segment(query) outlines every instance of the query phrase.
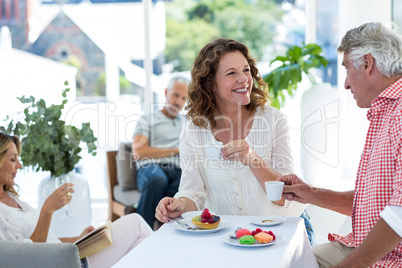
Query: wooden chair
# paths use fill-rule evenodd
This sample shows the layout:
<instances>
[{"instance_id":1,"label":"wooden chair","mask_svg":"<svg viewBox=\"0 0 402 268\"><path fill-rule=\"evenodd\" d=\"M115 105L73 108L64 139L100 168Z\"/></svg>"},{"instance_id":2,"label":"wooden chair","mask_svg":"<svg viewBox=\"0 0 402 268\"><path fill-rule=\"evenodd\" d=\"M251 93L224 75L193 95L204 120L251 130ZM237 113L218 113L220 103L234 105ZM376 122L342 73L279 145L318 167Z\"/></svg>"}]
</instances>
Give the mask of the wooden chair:
<instances>
[{"instance_id":1,"label":"wooden chair","mask_svg":"<svg viewBox=\"0 0 402 268\"><path fill-rule=\"evenodd\" d=\"M125 214L124 212L125 206L125 205L115 200L114 195L113 189L118 183L117 178L117 174L116 159L117 151L108 151L107 154L107 159L108 181L109 203L109 220L114 221Z\"/></svg>"}]
</instances>

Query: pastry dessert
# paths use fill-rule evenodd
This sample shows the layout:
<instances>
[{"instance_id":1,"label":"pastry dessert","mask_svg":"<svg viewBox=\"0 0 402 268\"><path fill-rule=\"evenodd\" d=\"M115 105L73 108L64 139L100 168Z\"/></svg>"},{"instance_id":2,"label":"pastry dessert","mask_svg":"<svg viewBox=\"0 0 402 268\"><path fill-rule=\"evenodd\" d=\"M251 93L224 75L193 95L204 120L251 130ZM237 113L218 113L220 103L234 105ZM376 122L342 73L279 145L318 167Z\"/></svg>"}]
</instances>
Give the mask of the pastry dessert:
<instances>
[{"instance_id":1,"label":"pastry dessert","mask_svg":"<svg viewBox=\"0 0 402 268\"><path fill-rule=\"evenodd\" d=\"M216 215L211 215L211 214L207 208L204 210L201 215L197 216L192 218L192 223L201 229L216 229L220 222L220 217Z\"/></svg>"},{"instance_id":2,"label":"pastry dessert","mask_svg":"<svg viewBox=\"0 0 402 268\"><path fill-rule=\"evenodd\" d=\"M263 232L260 232L256 234L255 233L254 237L257 241L258 243L265 244L270 242L273 241L273 237L267 233Z\"/></svg>"},{"instance_id":3,"label":"pastry dessert","mask_svg":"<svg viewBox=\"0 0 402 268\"><path fill-rule=\"evenodd\" d=\"M252 232L249 230L244 228L239 230L236 232L236 236L239 240L242 236L248 235L252 235Z\"/></svg>"},{"instance_id":4,"label":"pastry dessert","mask_svg":"<svg viewBox=\"0 0 402 268\"><path fill-rule=\"evenodd\" d=\"M254 237L255 236L249 235L245 235L243 236L239 239L239 243L242 244L254 244L256 240Z\"/></svg>"}]
</instances>

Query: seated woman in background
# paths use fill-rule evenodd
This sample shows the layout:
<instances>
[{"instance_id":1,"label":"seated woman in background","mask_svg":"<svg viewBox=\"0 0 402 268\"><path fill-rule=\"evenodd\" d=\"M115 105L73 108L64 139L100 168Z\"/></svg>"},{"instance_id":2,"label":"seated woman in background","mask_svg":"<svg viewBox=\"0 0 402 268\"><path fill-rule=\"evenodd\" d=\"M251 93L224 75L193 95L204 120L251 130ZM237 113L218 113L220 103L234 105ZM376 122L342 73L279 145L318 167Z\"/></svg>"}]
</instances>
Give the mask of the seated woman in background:
<instances>
[{"instance_id":1,"label":"seated woman in background","mask_svg":"<svg viewBox=\"0 0 402 268\"><path fill-rule=\"evenodd\" d=\"M67 238L57 238L49 229L53 213L70 202L72 197L70 193L74 192L72 183L66 183L54 191L45 201L39 215L38 212L26 203L21 201L14 187L14 179L18 171L22 166L18 159L20 152L20 142L18 138L0 132L0 227L0 240L28 242L69 243L73 243L80 238L93 230L92 226L88 227L82 232L80 236ZM152 233L151 229L139 214L130 214L115 221L111 224L113 241L112 245L101 250L81 260L83 267L110 267L114 264Z\"/></svg>"},{"instance_id":2,"label":"seated woman in background","mask_svg":"<svg viewBox=\"0 0 402 268\"><path fill-rule=\"evenodd\" d=\"M280 111L268 105L268 88L258 71L255 60L250 57L248 49L244 44L231 39L218 39L202 48L195 60L191 73L191 80L188 93L187 117L191 122L187 124L180 142L180 154L182 175L178 193L172 198L166 197L161 200L156 210L156 218L162 222L169 221L168 217L174 218L187 211L200 210L206 207L221 215L262 215L303 216L311 244L313 242L313 232L308 216L304 211L305 205L297 202L290 202L284 199L274 202L269 201L265 192L265 182L275 180L282 175L293 173L293 163L289 143L289 130L286 118Z\"/></svg>"}]
</instances>

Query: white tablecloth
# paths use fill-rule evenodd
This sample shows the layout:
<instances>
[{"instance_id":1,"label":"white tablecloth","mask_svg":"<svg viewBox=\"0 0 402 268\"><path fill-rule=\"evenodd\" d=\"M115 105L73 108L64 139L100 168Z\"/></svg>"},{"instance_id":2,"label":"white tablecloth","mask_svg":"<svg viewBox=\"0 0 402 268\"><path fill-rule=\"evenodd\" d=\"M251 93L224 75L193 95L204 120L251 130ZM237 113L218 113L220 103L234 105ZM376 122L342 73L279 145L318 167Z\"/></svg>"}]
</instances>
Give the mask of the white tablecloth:
<instances>
[{"instance_id":1,"label":"white tablecloth","mask_svg":"<svg viewBox=\"0 0 402 268\"><path fill-rule=\"evenodd\" d=\"M307 237L303 220L298 217L286 217L286 221L276 226L260 227L253 224L250 221L251 216L220 216L229 223L228 227L214 233L191 233L175 229L172 222L163 225L159 230L155 232L130 252L117 263L113 268L139 267L156 268L166 267L185 268L209 268L214 267L218 268L235 267L267 267L278 268L295 267L300 268L304 267L309 268L314 268L318 266ZM263 230L277 232L284 235L285 239L279 243L269 246L248 248L250 247L240 247L227 244L222 241L222 236L228 232L232 232L238 227L246 228L250 230L254 230L259 227Z\"/></svg>"}]
</instances>

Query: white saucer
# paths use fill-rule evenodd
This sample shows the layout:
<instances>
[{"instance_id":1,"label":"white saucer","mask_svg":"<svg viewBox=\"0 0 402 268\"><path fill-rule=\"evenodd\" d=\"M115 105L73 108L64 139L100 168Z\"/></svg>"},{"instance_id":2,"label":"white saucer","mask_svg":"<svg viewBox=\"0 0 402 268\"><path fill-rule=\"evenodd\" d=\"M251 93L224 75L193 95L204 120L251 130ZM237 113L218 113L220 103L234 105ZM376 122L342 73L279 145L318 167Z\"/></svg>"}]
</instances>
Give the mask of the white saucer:
<instances>
[{"instance_id":1,"label":"white saucer","mask_svg":"<svg viewBox=\"0 0 402 268\"><path fill-rule=\"evenodd\" d=\"M181 225L176 221L173 223L173 227L178 230L188 232L200 234L210 233L217 232L229 226L229 221L221 218L221 220L217 228L213 229L198 229L194 230L188 229ZM179 221L186 223L191 227L195 227L195 225L191 222L191 218L185 218Z\"/></svg>"},{"instance_id":2,"label":"white saucer","mask_svg":"<svg viewBox=\"0 0 402 268\"><path fill-rule=\"evenodd\" d=\"M270 226L277 225L285 221L285 218L281 216L273 215L265 215L261 216L257 216L250 218L250 220L253 224L261 226Z\"/></svg>"},{"instance_id":3,"label":"white saucer","mask_svg":"<svg viewBox=\"0 0 402 268\"><path fill-rule=\"evenodd\" d=\"M270 246L275 244L283 240L284 240L285 237L281 234L277 232L274 232L275 236L275 240L274 240L269 243L261 244L256 241L254 244L240 244L239 240L236 238L231 238L230 235L232 233L226 233L226 234L222 236L222 241L228 244L236 246L245 247L259 247Z\"/></svg>"}]
</instances>

